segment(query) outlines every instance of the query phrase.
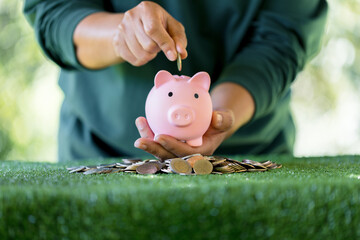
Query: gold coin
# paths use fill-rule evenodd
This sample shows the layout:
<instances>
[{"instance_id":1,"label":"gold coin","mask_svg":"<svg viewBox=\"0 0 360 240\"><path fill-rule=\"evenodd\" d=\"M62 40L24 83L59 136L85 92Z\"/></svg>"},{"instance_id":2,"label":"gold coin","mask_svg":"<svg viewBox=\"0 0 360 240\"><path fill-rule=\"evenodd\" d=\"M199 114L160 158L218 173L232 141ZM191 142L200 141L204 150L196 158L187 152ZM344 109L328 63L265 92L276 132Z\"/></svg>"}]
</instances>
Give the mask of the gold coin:
<instances>
[{"instance_id":1,"label":"gold coin","mask_svg":"<svg viewBox=\"0 0 360 240\"><path fill-rule=\"evenodd\" d=\"M245 159L241 162L248 164L249 164L255 167L255 168L266 169L266 167L262 165L262 163L252 160L246 159Z\"/></svg>"},{"instance_id":2,"label":"gold coin","mask_svg":"<svg viewBox=\"0 0 360 240\"><path fill-rule=\"evenodd\" d=\"M181 71L182 69L182 62L180 53L177 53L177 65L178 71Z\"/></svg>"},{"instance_id":3,"label":"gold coin","mask_svg":"<svg viewBox=\"0 0 360 240\"><path fill-rule=\"evenodd\" d=\"M267 160L268 161L262 161L260 162L263 166L267 168L273 164L271 161Z\"/></svg>"},{"instance_id":4,"label":"gold coin","mask_svg":"<svg viewBox=\"0 0 360 240\"><path fill-rule=\"evenodd\" d=\"M223 159L211 161L211 163L214 165L212 166L225 165L223 163L227 160L224 158Z\"/></svg>"},{"instance_id":5,"label":"gold coin","mask_svg":"<svg viewBox=\"0 0 360 240\"><path fill-rule=\"evenodd\" d=\"M194 164L193 168L195 173L200 175L205 174L209 174L211 173L213 169L213 165L208 160L204 159L198 159Z\"/></svg>"},{"instance_id":6,"label":"gold coin","mask_svg":"<svg viewBox=\"0 0 360 240\"><path fill-rule=\"evenodd\" d=\"M213 169L217 172L226 173L231 173L235 172L234 169L233 169L227 165L223 166L217 166Z\"/></svg>"},{"instance_id":7,"label":"gold coin","mask_svg":"<svg viewBox=\"0 0 360 240\"><path fill-rule=\"evenodd\" d=\"M191 157L186 160L191 166L193 169L195 162L197 162L199 160L201 160L205 158L201 155L195 155Z\"/></svg>"},{"instance_id":8,"label":"gold coin","mask_svg":"<svg viewBox=\"0 0 360 240\"><path fill-rule=\"evenodd\" d=\"M170 164L170 168L172 172L180 174L190 174L192 171L192 169L189 163L186 161L180 158L175 158L171 160Z\"/></svg>"},{"instance_id":9,"label":"gold coin","mask_svg":"<svg viewBox=\"0 0 360 240\"><path fill-rule=\"evenodd\" d=\"M211 162L217 161L220 160L226 160L226 158L225 157L217 156L205 156L203 157Z\"/></svg>"},{"instance_id":10,"label":"gold coin","mask_svg":"<svg viewBox=\"0 0 360 240\"><path fill-rule=\"evenodd\" d=\"M232 163L231 163L227 166L230 168L233 170L235 171L233 172L245 172L247 169L244 167L238 164Z\"/></svg>"},{"instance_id":11,"label":"gold coin","mask_svg":"<svg viewBox=\"0 0 360 240\"><path fill-rule=\"evenodd\" d=\"M272 165L267 168L269 169L273 169L280 168L283 166L280 164L272 163Z\"/></svg>"}]
</instances>

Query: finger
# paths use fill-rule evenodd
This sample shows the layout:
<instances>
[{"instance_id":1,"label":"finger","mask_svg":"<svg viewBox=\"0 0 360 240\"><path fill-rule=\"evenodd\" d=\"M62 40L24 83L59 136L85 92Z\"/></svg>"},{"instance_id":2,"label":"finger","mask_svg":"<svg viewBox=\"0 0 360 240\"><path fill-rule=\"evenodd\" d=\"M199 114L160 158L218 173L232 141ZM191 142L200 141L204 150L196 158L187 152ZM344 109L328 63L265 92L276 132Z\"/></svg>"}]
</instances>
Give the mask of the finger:
<instances>
[{"instance_id":1,"label":"finger","mask_svg":"<svg viewBox=\"0 0 360 240\"><path fill-rule=\"evenodd\" d=\"M159 143L163 148L175 155L179 157L186 156L192 154L197 151L196 147L192 147L187 144L188 143L182 142L170 136L164 135L159 135L155 137L155 141Z\"/></svg>"},{"instance_id":2,"label":"finger","mask_svg":"<svg viewBox=\"0 0 360 240\"><path fill-rule=\"evenodd\" d=\"M180 53L181 59L186 59L188 55L188 53L186 49L186 48L183 47L181 43L177 42L176 45L177 52Z\"/></svg>"},{"instance_id":3,"label":"finger","mask_svg":"<svg viewBox=\"0 0 360 240\"><path fill-rule=\"evenodd\" d=\"M140 138L136 140L134 144L135 147L143 150L151 154L157 158L161 160L165 160L167 159L176 157L174 154L168 151L158 143L152 140L144 138Z\"/></svg>"},{"instance_id":4,"label":"finger","mask_svg":"<svg viewBox=\"0 0 360 240\"><path fill-rule=\"evenodd\" d=\"M162 22L160 17L154 17L153 15L149 14L145 14L142 19L143 24L145 33L154 41L156 42L156 43L170 61L175 61L177 56L177 53L174 41L168 33L165 28Z\"/></svg>"},{"instance_id":5,"label":"finger","mask_svg":"<svg viewBox=\"0 0 360 240\"><path fill-rule=\"evenodd\" d=\"M137 59L137 62L133 65L140 66L145 64L148 62L154 58L155 58L160 49L155 42L146 35L143 29L143 25L140 19L139 20L134 22L132 26L131 31L129 27L128 29L126 41L128 46L130 50Z\"/></svg>"},{"instance_id":6,"label":"finger","mask_svg":"<svg viewBox=\"0 0 360 240\"><path fill-rule=\"evenodd\" d=\"M142 22L141 19L136 23L136 32L135 30L136 37L141 46L142 46L143 50L150 54L155 54L156 57L156 54L161 50L154 40L152 40L144 31L144 27Z\"/></svg>"},{"instance_id":7,"label":"finger","mask_svg":"<svg viewBox=\"0 0 360 240\"><path fill-rule=\"evenodd\" d=\"M228 130L233 126L234 122L234 115L232 111L214 111L212 117L211 123L211 127L212 127L217 130L223 132Z\"/></svg>"},{"instance_id":8,"label":"finger","mask_svg":"<svg viewBox=\"0 0 360 240\"><path fill-rule=\"evenodd\" d=\"M116 54L118 56L122 58L126 61L132 64L132 63L136 61L136 57L133 55L128 46L124 38L120 36L125 36L123 26L121 25L118 26L119 30L119 31L115 37L113 42Z\"/></svg>"},{"instance_id":9,"label":"finger","mask_svg":"<svg viewBox=\"0 0 360 240\"><path fill-rule=\"evenodd\" d=\"M184 59L188 56L186 48L187 46L187 38L185 33L185 29L183 25L175 19L174 18L170 16L168 19L168 32L169 34L172 38L174 40L177 52L180 53L182 59Z\"/></svg>"},{"instance_id":10,"label":"finger","mask_svg":"<svg viewBox=\"0 0 360 240\"><path fill-rule=\"evenodd\" d=\"M135 57L136 60L130 63L135 66L141 66L145 64L156 56L156 54L151 54L145 51L139 42L134 31L134 29L128 26L123 28L125 28L125 36L126 36L125 40L128 47L130 51Z\"/></svg>"},{"instance_id":11,"label":"finger","mask_svg":"<svg viewBox=\"0 0 360 240\"><path fill-rule=\"evenodd\" d=\"M141 137L142 138L154 139L154 134L150 128L147 122L146 118L142 117L138 117L135 121L135 124L138 130Z\"/></svg>"}]
</instances>

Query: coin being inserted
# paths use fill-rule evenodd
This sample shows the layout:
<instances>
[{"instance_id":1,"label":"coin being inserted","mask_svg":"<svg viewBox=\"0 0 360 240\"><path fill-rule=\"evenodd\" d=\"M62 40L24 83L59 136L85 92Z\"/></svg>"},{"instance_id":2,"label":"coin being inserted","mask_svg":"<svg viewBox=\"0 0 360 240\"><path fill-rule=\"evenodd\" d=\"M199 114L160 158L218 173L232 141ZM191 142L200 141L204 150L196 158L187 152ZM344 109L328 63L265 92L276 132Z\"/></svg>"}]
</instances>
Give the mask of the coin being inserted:
<instances>
[{"instance_id":1,"label":"coin being inserted","mask_svg":"<svg viewBox=\"0 0 360 240\"><path fill-rule=\"evenodd\" d=\"M177 65L178 71L181 71L182 69L182 62L180 53L177 53Z\"/></svg>"},{"instance_id":2,"label":"coin being inserted","mask_svg":"<svg viewBox=\"0 0 360 240\"><path fill-rule=\"evenodd\" d=\"M170 168L172 172L180 174L190 174L192 172L192 168L188 162L180 158L175 158L171 160L170 164Z\"/></svg>"}]
</instances>

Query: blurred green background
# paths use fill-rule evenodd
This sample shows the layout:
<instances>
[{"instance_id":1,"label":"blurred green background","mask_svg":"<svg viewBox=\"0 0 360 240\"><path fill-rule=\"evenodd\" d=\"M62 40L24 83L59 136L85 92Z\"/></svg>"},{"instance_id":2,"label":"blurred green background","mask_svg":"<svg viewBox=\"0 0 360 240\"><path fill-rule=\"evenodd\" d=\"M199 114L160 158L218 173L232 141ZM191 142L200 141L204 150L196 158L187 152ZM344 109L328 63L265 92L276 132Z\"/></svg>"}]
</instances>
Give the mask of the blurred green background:
<instances>
[{"instance_id":1,"label":"blurred green background","mask_svg":"<svg viewBox=\"0 0 360 240\"><path fill-rule=\"evenodd\" d=\"M360 154L360 0L329 0L330 9L327 27L321 52L307 66L303 72L299 74L293 86L293 95L292 108L297 128L297 136L295 148L295 156L323 155ZM57 149L57 133L59 112L63 95L57 85L58 67L45 58L36 43L34 33L26 21L22 13L23 1L5 0L0 0L0 160L9 159L19 160L56 161Z\"/></svg>"}]
</instances>

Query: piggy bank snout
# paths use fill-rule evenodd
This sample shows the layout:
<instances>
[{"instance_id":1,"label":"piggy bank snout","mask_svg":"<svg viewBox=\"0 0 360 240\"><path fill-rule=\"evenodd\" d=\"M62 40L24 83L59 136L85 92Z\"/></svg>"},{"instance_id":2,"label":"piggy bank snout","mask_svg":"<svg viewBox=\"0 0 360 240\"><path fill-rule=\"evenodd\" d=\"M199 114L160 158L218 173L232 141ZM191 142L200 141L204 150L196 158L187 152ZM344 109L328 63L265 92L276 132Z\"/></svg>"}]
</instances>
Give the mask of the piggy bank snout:
<instances>
[{"instance_id":1,"label":"piggy bank snout","mask_svg":"<svg viewBox=\"0 0 360 240\"><path fill-rule=\"evenodd\" d=\"M170 108L168 112L168 120L171 124L176 126L179 127L184 127L189 125L194 121L195 117L195 112L190 108L186 106L176 105Z\"/></svg>"}]
</instances>

